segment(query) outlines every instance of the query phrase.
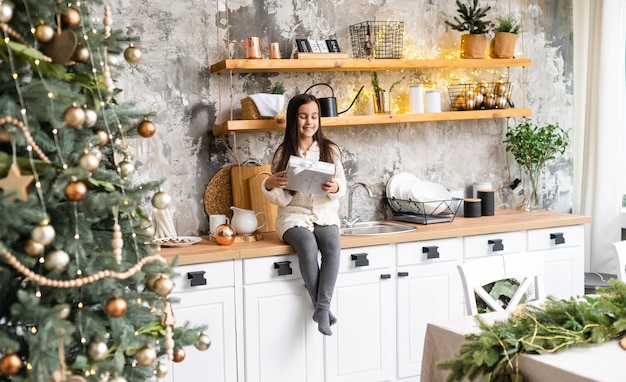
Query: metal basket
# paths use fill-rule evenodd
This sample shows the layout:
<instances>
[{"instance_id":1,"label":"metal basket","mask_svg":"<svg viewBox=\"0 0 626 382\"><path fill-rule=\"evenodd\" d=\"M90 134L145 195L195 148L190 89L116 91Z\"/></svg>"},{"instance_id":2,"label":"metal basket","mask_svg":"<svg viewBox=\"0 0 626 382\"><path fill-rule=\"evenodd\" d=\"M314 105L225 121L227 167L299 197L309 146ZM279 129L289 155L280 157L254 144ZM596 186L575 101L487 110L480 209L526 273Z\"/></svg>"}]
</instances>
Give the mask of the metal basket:
<instances>
[{"instance_id":1,"label":"metal basket","mask_svg":"<svg viewBox=\"0 0 626 382\"><path fill-rule=\"evenodd\" d=\"M408 222L422 224L428 224L453 221L463 201L463 198L454 198L447 200L424 202L420 202L408 200L397 199L393 197L386 199L393 213L393 219Z\"/></svg>"},{"instance_id":2,"label":"metal basket","mask_svg":"<svg viewBox=\"0 0 626 382\"><path fill-rule=\"evenodd\" d=\"M468 84L457 84L448 86L448 92L450 97L451 109L455 111L494 109L505 109L514 106L511 100L512 82L503 82L488 82Z\"/></svg>"},{"instance_id":3,"label":"metal basket","mask_svg":"<svg viewBox=\"0 0 626 382\"><path fill-rule=\"evenodd\" d=\"M398 21L365 21L349 27L351 40L353 58L401 59L403 55L404 33L404 22Z\"/></svg>"}]
</instances>

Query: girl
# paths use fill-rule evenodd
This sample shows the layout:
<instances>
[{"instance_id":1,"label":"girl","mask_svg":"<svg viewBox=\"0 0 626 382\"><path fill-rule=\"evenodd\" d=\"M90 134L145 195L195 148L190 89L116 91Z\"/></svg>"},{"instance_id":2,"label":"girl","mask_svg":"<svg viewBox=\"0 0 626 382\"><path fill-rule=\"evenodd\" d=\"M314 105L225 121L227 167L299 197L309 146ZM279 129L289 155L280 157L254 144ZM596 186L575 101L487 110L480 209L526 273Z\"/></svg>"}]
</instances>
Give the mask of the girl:
<instances>
[{"instance_id":1,"label":"girl","mask_svg":"<svg viewBox=\"0 0 626 382\"><path fill-rule=\"evenodd\" d=\"M340 219L338 213L340 198L344 196L346 191L346 183L339 146L327 139L323 135L320 123L319 103L313 95L301 94L292 98L287 107L286 128L284 140L275 152L272 163L272 175L264 180L262 190L270 202L277 205L276 231L281 239L292 246L297 253L302 276L315 308L313 320L318 323L318 330L325 335L332 335L331 327L337 320L329 310L340 263ZM291 155L335 164L335 175L333 179L320 185L323 194L311 194L286 190L289 180L285 175L288 161ZM318 265L318 250L321 254L321 265Z\"/></svg>"}]
</instances>

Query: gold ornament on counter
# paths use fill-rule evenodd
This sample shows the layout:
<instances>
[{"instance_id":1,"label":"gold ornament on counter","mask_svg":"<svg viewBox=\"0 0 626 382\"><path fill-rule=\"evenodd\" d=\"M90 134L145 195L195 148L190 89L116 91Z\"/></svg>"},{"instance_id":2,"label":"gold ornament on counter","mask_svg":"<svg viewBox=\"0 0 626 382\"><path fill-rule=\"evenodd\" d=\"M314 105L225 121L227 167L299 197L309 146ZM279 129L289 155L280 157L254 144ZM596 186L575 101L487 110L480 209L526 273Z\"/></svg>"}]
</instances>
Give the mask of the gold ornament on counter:
<instances>
[{"instance_id":1,"label":"gold ornament on counter","mask_svg":"<svg viewBox=\"0 0 626 382\"><path fill-rule=\"evenodd\" d=\"M81 126L85 122L86 116L84 109L79 107L72 103L72 106L68 107L64 112L63 116L63 120L64 124L68 126L73 128L77 128Z\"/></svg>"},{"instance_id":2,"label":"gold ornament on counter","mask_svg":"<svg viewBox=\"0 0 626 382\"><path fill-rule=\"evenodd\" d=\"M19 200L26 201L28 197L27 188L34 179L34 175L28 175L22 176L19 166L16 164L12 164L6 177L0 180L0 189L4 189L4 203L7 204L19 199Z\"/></svg>"},{"instance_id":3,"label":"gold ornament on counter","mask_svg":"<svg viewBox=\"0 0 626 382\"><path fill-rule=\"evenodd\" d=\"M144 366L144 367L152 365L157 358L157 354L155 350L150 346L146 345L140 349L135 353L135 358L140 366Z\"/></svg>"},{"instance_id":4,"label":"gold ornament on counter","mask_svg":"<svg viewBox=\"0 0 626 382\"><path fill-rule=\"evenodd\" d=\"M213 234L217 243L221 245L225 245L226 246L231 245L235 241L236 235L235 229L230 225L226 224L222 224L216 228Z\"/></svg>"},{"instance_id":5,"label":"gold ornament on counter","mask_svg":"<svg viewBox=\"0 0 626 382\"><path fill-rule=\"evenodd\" d=\"M41 43L46 43L50 41L54 38L55 32L53 28L49 25L46 24L42 21L34 30L34 36L37 41Z\"/></svg>"},{"instance_id":6,"label":"gold ornament on counter","mask_svg":"<svg viewBox=\"0 0 626 382\"><path fill-rule=\"evenodd\" d=\"M22 369L23 363L20 357L17 354L11 353L3 356L0 360L0 374L6 376L11 376L16 374Z\"/></svg>"},{"instance_id":7,"label":"gold ornament on counter","mask_svg":"<svg viewBox=\"0 0 626 382\"><path fill-rule=\"evenodd\" d=\"M78 202L84 199L87 194L87 187L85 183L79 180L71 180L66 186L64 191L66 199L72 202Z\"/></svg>"},{"instance_id":8,"label":"gold ornament on counter","mask_svg":"<svg viewBox=\"0 0 626 382\"><path fill-rule=\"evenodd\" d=\"M142 51L131 43L128 48L125 49L124 53L124 57L127 62L132 65L138 64L141 61L142 57Z\"/></svg>"},{"instance_id":9,"label":"gold ornament on counter","mask_svg":"<svg viewBox=\"0 0 626 382\"><path fill-rule=\"evenodd\" d=\"M127 308L127 303L125 299L121 297L114 297L109 299L105 305L104 310L109 317L116 318L123 316L126 312Z\"/></svg>"},{"instance_id":10,"label":"gold ornament on counter","mask_svg":"<svg viewBox=\"0 0 626 382\"><path fill-rule=\"evenodd\" d=\"M144 118L144 119L138 126L137 130L139 135L145 138L147 138L151 137L155 134L156 130L156 128L155 124L147 119Z\"/></svg>"}]
</instances>

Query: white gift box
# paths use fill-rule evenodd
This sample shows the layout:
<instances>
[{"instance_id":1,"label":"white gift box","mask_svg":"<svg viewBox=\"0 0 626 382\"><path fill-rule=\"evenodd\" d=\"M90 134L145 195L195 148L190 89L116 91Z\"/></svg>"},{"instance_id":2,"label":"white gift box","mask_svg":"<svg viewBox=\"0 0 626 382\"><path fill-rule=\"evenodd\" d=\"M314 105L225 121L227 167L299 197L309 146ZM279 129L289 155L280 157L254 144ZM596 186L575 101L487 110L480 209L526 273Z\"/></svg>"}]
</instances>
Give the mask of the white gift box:
<instances>
[{"instance_id":1,"label":"white gift box","mask_svg":"<svg viewBox=\"0 0 626 382\"><path fill-rule=\"evenodd\" d=\"M311 160L291 155L288 163L286 176L288 179L288 184L285 189L314 194L325 194L321 188L322 184L330 180L334 177L335 167L333 163Z\"/></svg>"}]
</instances>

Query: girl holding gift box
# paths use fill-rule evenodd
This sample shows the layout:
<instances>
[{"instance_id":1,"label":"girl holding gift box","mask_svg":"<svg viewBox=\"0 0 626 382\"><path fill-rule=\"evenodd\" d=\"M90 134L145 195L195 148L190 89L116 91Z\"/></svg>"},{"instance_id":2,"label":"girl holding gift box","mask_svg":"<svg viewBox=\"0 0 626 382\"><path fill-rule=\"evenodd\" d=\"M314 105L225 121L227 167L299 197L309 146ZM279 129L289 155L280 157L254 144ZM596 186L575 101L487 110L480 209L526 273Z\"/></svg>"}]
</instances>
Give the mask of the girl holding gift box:
<instances>
[{"instance_id":1,"label":"girl holding gift box","mask_svg":"<svg viewBox=\"0 0 626 382\"><path fill-rule=\"evenodd\" d=\"M339 147L323 135L320 122L320 107L316 98L308 94L301 94L293 97L287 106L286 128L284 140L275 152L272 163L272 176L265 179L261 187L263 192L270 202L277 205L276 230L280 238L294 248L298 256L301 273L315 309L313 320L318 323L318 330L325 335L332 335L330 327L337 321L330 310L330 306L340 263L340 233L339 202L346 192L346 181ZM320 185L323 194L306 193L287 190L289 180L286 176L286 169L291 155L335 164L335 173L333 178ZM318 265L318 250L321 255L321 263Z\"/></svg>"}]
</instances>

